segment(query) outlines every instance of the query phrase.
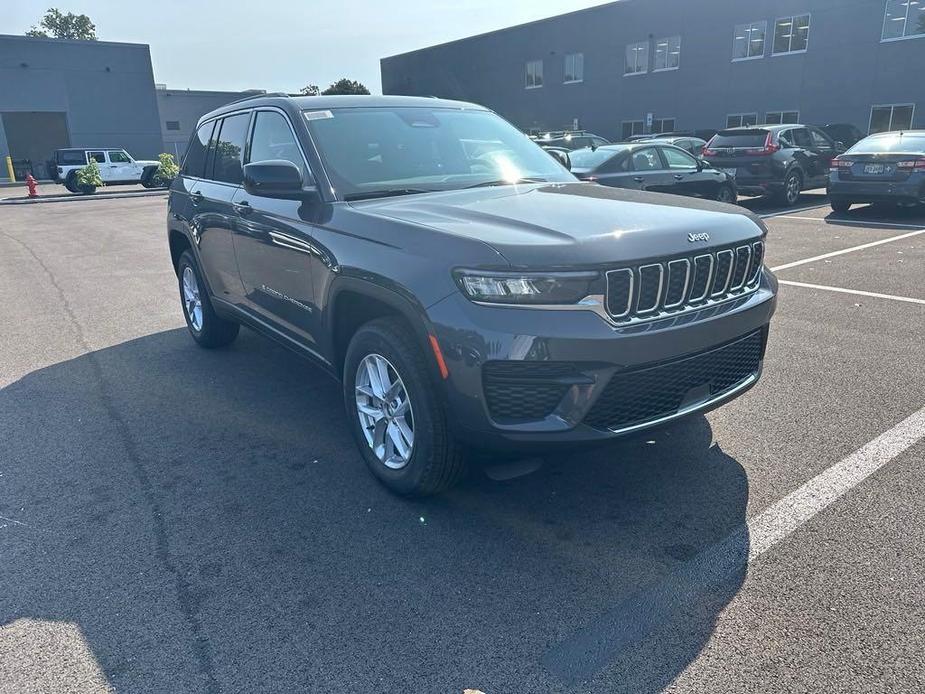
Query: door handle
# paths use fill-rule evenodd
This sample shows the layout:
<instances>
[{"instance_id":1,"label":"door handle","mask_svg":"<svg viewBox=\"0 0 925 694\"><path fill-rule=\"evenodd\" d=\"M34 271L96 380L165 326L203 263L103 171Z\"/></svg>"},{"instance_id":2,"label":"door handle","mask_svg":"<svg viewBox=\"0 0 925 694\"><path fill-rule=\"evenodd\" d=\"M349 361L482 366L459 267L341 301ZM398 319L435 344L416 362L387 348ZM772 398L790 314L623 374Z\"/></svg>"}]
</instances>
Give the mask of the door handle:
<instances>
[{"instance_id":1,"label":"door handle","mask_svg":"<svg viewBox=\"0 0 925 694\"><path fill-rule=\"evenodd\" d=\"M674 179L681 181L684 177L684 176L680 174L675 174L673 175Z\"/></svg>"},{"instance_id":2,"label":"door handle","mask_svg":"<svg viewBox=\"0 0 925 694\"><path fill-rule=\"evenodd\" d=\"M203 201L204 197L202 193L197 191L198 192L191 193L190 196L191 203L195 206L200 204Z\"/></svg>"},{"instance_id":3,"label":"door handle","mask_svg":"<svg viewBox=\"0 0 925 694\"><path fill-rule=\"evenodd\" d=\"M645 181L644 177L638 176L640 177L634 177L633 180L638 183L642 183Z\"/></svg>"},{"instance_id":4,"label":"door handle","mask_svg":"<svg viewBox=\"0 0 925 694\"><path fill-rule=\"evenodd\" d=\"M246 201L232 203L233 207L236 212L241 216L245 216L251 213L253 209Z\"/></svg>"}]
</instances>

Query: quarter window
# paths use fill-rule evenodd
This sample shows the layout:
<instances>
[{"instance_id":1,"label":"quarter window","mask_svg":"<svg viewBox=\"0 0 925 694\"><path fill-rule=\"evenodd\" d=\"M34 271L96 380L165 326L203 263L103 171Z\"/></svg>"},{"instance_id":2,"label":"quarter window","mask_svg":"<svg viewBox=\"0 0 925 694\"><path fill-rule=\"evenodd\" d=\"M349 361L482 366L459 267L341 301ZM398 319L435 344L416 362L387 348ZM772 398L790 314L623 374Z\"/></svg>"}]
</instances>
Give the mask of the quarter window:
<instances>
[{"instance_id":1,"label":"quarter window","mask_svg":"<svg viewBox=\"0 0 925 694\"><path fill-rule=\"evenodd\" d=\"M648 72L649 46L648 41L626 45L626 52L625 75L641 74Z\"/></svg>"},{"instance_id":2,"label":"quarter window","mask_svg":"<svg viewBox=\"0 0 925 694\"><path fill-rule=\"evenodd\" d=\"M214 171L212 179L237 185L243 181L242 157L250 115L246 113L227 117L222 122L219 135L214 142Z\"/></svg>"},{"instance_id":3,"label":"quarter window","mask_svg":"<svg viewBox=\"0 0 925 694\"><path fill-rule=\"evenodd\" d=\"M526 88L529 89L538 88L543 86L543 60L534 60L526 63L525 73L526 77Z\"/></svg>"},{"instance_id":4,"label":"quarter window","mask_svg":"<svg viewBox=\"0 0 925 694\"><path fill-rule=\"evenodd\" d=\"M565 56L564 63L564 83L575 83L583 81L583 53L573 53Z\"/></svg>"},{"instance_id":5,"label":"quarter window","mask_svg":"<svg viewBox=\"0 0 925 694\"><path fill-rule=\"evenodd\" d=\"M925 4L920 0L887 0L886 5L882 33L882 40L886 41L919 36L925 36Z\"/></svg>"},{"instance_id":6,"label":"quarter window","mask_svg":"<svg viewBox=\"0 0 925 694\"><path fill-rule=\"evenodd\" d=\"M626 140L633 136L644 134L644 130L645 126L644 122L640 120L641 121L631 121L622 123L622 139Z\"/></svg>"},{"instance_id":7,"label":"quarter window","mask_svg":"<svg viewBox=\"0 0 925 694\"><path fill-rule=\"evenodd\" d=\"M726 128L732 128L746 126L753 126L757 124L757 113L748 113L746 114L732 114L727 116Z\"/></svg>"},{"instance_id":8,"label":"quarter window","mask_svg":"<svg viewBox=\"0 0 925 694\"><path fill-rule=\"evenodd\" d=\"M304 179L306 171L302 155L288 122L282 114L274 111L259 111L256 116L249 157L249 161L254 162L273 160L289 161L299 167Z\"/></svg>"},{"instance_id":9,"label":"quarter window","mask_svg":"<svg viewBox=\"0 0 925 694\"><path fill-rule=\"evenodd\" d=\"M910 104L903 105L885 105L872 107L869 130L870 135L881 132L904 130L911 129L914 112L914 105Z\"/></svg>"},{"instance_id":10,"label":"quarter window","mask_svg":"<svg viewBox=\"0 0 925 694\"><path fill-rule=\"evenodd\" d=\"M680 65L681 43L681 36L675 36L656 40L655 47L654 70L657 71L678 69Z\"/></svg>"},{"instance_id":11,"label":"quarter window","mask_svg":"<svg viewBox=\"0 0 925 694\"><path fill-rule=\"evenodd\" d=\"M798 124L800 119L798 111L782 111L780 112L767 112L765 122L768 124Z\"/></svg>"},{"instance_id":12,"label":"quarter window","mask_svg":"<svg viewBox=\"0 0 925 694\"><path fill-rule=\"evenodd\" d=\"M765 53L765 41L767 24L764 20L745 24L736 25L734 33L734 47L733 60L739 60L763 57Z\"/></svg>"},{"instance_id":13,"label":"quarter window","mask_svg":"<svg viewBox=\"0 0 925 694\"><path fill-rule=\"evenodd\" d=\"M190 140L184 160L183 167L183 171L184 175L198 177L202 177L204 171L207 151L215 122L209 122L200 127Z\"/></svg>"},{"instance_id":14,"label":"quarter window","mask_svg":"<svg viewBox=\"0 0 925 694\"><path fill-rule=\"evenodd\" d=\"M773 55L806 51L808 44L810 25L810 14L795 16L778 19L775 24L775 31L773 49Z\"/></svg>"}]
</instances>

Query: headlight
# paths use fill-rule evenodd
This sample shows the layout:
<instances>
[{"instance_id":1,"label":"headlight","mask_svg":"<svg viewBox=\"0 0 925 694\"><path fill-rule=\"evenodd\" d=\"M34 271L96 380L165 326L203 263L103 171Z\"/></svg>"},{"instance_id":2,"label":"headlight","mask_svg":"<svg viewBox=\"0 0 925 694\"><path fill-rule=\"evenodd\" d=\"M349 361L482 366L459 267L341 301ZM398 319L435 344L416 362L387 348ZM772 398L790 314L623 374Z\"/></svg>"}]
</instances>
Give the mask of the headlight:
<instances>
[{"instance_id":1,"label":"headlight","mask_svg":"<svg viewBox=\"0 0 925 694\"><path fill-rule=\"evenodd\" d=\"M459 270L454 273L458 285L465 295L473 301L504 304L576 304L590 295L604 293L600 272L548 272L534 273L494 272L471 270Z\"/></svg>"}]
</instances>

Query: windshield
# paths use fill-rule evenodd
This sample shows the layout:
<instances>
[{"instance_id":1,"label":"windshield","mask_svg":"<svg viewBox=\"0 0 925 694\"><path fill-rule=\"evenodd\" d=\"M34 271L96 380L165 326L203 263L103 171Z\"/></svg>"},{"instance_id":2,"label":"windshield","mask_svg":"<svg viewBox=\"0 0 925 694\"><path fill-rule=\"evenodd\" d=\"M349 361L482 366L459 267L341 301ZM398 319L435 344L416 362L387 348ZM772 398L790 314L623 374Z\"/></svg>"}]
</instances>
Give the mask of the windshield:
<instances>
[{"instance_id":1,"label":"windshield","mask_svg":"<svg viewBox=\"0 0 925 694\"><path fill-rule=\"evenodd\" d=\"M573 168L578 169L591 169L596 168L618 154L623 148L598 148L594 150L587 148L573 151L568 154Z\"/></svg>"},{"instance_id":2,"label":"windshield","mask_svg":"<svg viewBox=\"0 0 925 694\"><path fill-rule=\"evenodd\" d=\"M346 200L400 193L459 189L481 185L508 184L528 179L532 181L568 182L576 180L564 167L527 137L497 115L486 111L433 108L345 108L322 111L305 111L305 118L337 193Z\"/></svg>"},{"instance_id":3,"label":"windshield","mask_svg":"<svg viewBox=\"0 0 925 694\"><path fill-rule=\"evenodd\" d=\"M867 138L859 142L848 150L847 154L864 153L887 153L891 152L902 153L925 153L925 134L903 135L896 133L885 136L881 135Z\"/></svg>"}]
</instances>

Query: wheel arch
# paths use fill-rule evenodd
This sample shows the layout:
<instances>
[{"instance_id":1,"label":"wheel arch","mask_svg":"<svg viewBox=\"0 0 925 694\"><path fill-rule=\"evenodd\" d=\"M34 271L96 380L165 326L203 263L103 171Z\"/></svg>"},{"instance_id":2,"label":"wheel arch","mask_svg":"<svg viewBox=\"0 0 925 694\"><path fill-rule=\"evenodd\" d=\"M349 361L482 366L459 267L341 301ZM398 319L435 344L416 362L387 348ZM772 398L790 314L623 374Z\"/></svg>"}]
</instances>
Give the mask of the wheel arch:
<instances>
[{"instance_id":1,"label":"wheel arch","mask_svg":"<svg viewBox=\"0 0 925 694\"><path fill-rule=\"evenodd\" d=\"M170 229L168 236L169 246L172 264L175 272L177 274L180 257L184 251L189 250L192 252L192 243L186 234L176 229Z\"/></svg>"}]
</instances>

